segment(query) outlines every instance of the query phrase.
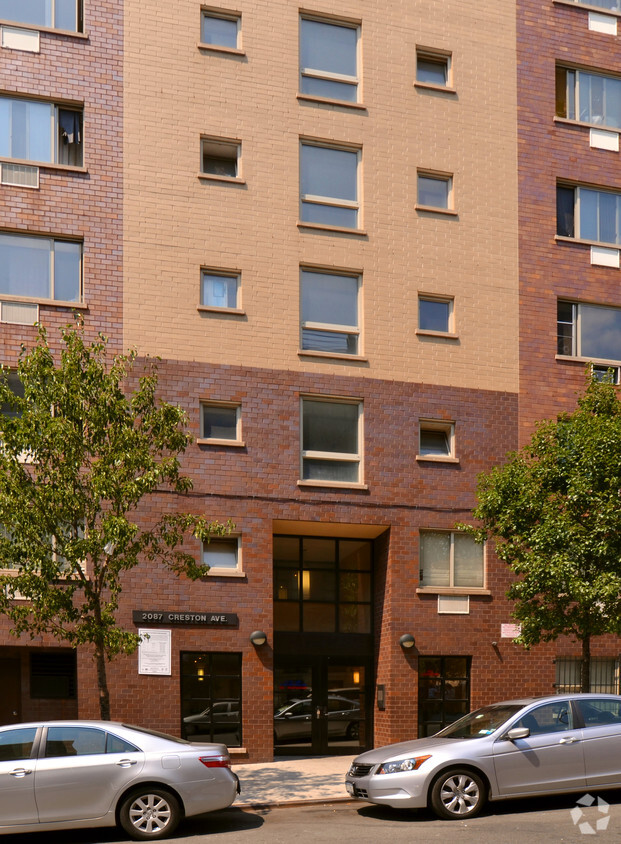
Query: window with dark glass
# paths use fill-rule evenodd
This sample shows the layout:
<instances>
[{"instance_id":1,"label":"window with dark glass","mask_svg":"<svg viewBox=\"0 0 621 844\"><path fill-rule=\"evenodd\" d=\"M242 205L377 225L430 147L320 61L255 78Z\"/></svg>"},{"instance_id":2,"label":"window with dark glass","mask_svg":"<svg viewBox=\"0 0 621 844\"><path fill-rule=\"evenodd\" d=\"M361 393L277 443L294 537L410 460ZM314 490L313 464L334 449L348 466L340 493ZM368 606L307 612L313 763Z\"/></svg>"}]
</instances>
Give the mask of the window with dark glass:
<instances>
[{"instance_id":1,"label":"window with dark glass","mask_svg":"<svg viewBox=\"0 0 621 844\"><path fill-rule=\"evenodd\" d=\"M202 138L201 143L201 170L203 174L225 178L237 178L239 174L239 162L241 150L241 142L210 138Z\"/></svg>"},{"instance_id":2,"label":"window with dark glass","mask_svg":"<svg viewBox=\"0 0 621 844\"><path fill-rule=\"evenodd\" d=\"M68 31L82 31L82 0L0 0L0 19L5 21Z\"/></svg>"},{"instance_id":3,"label":"window with dark glass","mask_svg":"<svg viewBox=\"0 0 621 844\"><path fill-rule=\"evenodd\" d=\"M418 736L423 737L432 735L470 711L470 674L471 656L420 656L418 660L418 687L419 709Z\"/></svg>"},{"instance_id":4,"label":"window with dark glass","mask_svg":"<svg viewBox=\"0 0 621 844\"><path fill-rule=\"evenodd\" d=\"M358 354L359 327L358 329L358 305L359 277L355 275L338 274L317 270L301 269L301 346L302 350L310 350L341 354Z\"/></svg>"},{"instance_id":5,"label":"window with dark glass","mask_svg":"<svg viewBox=\"0 0 621 844\"><path fill-rule=\"evenodd\" d=\"M367 540L277 536L274 539L274 624L277 631L328 633L371 633L372 567L372 543Z\"/></svg>"},{"instance_id":6,"label":"window with dark glass","mask_svg":"<svg viewBox=\"0 0 621 844\"><path fill-rule=\"evenodd\" d=\"M419 296L419 321L418 326L420 330L447 333L451 332L452 310L452 300Z\"/></svg>"},{"instance_id":7,"label":"window with dark glass","mask_svg":"<svg viewBox=\"0 0 621 844\"><path fill-rule=\"evenodd\" d=\"M182 737L192 741L214 741L223 743L229 746L241 746L242 740L241 676L242 658L241 653L197 652L181 652L181 681Z\"/></svg>"},{"instance_id":8,"label":"window with dark glass","mask_svg":"<svg viewBox=\"0 0 621 844\"><path fill-rule=\"evenodd\" d=\"M75 651L66 653L41 652L43 653L30 653L30 696L34 699L73 699L77 698L76 659Z\"/></svg>"},{"instance_id":9,"label":"window with dark glass","mask_svg":"<svg viewBox=\"0 0 621 844\"><path fill-rule=\"evenodd\" d=\"M37 730L38 729L34 728L19 728L3 731L0 735L0 762L5 762L30 759Z\"/></svg>"}]
</instances>

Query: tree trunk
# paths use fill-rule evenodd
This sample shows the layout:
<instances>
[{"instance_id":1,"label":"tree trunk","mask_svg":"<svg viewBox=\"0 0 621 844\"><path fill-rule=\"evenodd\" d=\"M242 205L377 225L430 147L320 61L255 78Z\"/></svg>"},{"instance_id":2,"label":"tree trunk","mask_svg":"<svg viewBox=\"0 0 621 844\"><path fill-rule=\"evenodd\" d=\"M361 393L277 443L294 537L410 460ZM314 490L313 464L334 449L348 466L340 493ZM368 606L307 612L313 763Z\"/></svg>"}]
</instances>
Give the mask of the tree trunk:
<instances>
[{"instance_id":1,"label":"tree trunk","mask_svg":"<svg viewBox=\"0 0 621 844\"><path fill-rule=\"evenodd\" d=\"M590 685L591 681L590 676L590 635L586 634L582 640L581 674L581 692L591 692Z\"/></svg>"},{"instance_id":2,"label":"tree trunk","mask_svg":"<svg viewBox=\"0 0 621 844\"><path fill-rule=\"evenodd\" d=\"M110 705L110 699L107 678L105 655L103 645L96 645L95 654L99 695L100 715L101 720L111 720Z\"/></svg>"}]
</instances>

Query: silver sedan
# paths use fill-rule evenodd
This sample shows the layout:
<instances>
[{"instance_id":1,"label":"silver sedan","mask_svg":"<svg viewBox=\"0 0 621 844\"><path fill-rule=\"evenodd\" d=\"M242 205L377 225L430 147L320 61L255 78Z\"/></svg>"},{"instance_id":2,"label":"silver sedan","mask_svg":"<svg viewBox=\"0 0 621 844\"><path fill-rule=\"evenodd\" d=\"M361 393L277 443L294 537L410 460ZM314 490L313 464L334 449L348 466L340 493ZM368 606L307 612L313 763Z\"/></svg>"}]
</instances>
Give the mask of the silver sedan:
<instances>
[{"instance_id":1,"label":"silver sedan","mask_svg":"<svg viewBox=\"0 0 621 844\"><path fill-rule=\"evenodd\" d=\"M419 808L430 806L441 818L462 820L475 816L488 800L621 787L621 695L576 694L507 701L484 707L465 716L431 737L405 742L368 751L355 759L345 779L349 795L377 804L398 808Z\"/></svg>"},{"instance_id":2,"label":"silver sedan","mask_svg":"<svg viewBox=\"0 0 621 844\"><path fill-rule=\"evenodd\" d=\"M155 840L170 836L182 818L227 807L234 802L239 786L237 778L231 771L228 750L223 744L194 744L165 734L113 722L93 721L49 721L0 727L0 833L9 833L120 825L128 835L137 840Z\"/></svg>"}]
</instances>

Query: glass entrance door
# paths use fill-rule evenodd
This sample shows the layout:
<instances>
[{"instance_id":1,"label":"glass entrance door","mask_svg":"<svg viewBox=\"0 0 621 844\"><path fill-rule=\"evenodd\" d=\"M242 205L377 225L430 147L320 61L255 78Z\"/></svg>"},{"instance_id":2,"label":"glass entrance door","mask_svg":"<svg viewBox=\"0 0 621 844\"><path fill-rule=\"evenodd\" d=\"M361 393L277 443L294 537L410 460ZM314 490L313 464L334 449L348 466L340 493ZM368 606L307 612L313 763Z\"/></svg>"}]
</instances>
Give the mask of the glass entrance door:
<instances>
[{"instance_id":1,"label":"glass entrance door","mask_svg":"<svg viewBox=\"0 0 621 844\"><path fill-rule=\"evenodd\" d=\"M365 748L367 737L367 705L366 684L369 672L368 665L359 658L314 656L310 657L283 657L276 660L274 675L275 680L274 695L274 745L276 755L352 755Z\"/></svg>"}]
</instances>

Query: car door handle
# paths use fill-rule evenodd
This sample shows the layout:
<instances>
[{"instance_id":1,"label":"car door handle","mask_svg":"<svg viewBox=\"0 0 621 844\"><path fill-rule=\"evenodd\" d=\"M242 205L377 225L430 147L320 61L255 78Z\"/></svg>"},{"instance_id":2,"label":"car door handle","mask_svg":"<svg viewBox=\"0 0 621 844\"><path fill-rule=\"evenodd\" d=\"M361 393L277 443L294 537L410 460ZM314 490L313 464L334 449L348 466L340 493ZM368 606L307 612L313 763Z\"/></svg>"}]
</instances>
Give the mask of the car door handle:
<instances>
[{"instance_id":1,"label":"car door handle","mask_svg":"<svg viewBox=\"0 0 621 844\"><path fill-rule=\"evenodd\" d=\"M10 772L10 776L21 778L27 775L32 773L32 769L18 768Z\"/></svg>"},{"instance_id":2,"label":"car door handle","mask_svg":"<svg viewBox=\"0 0 621 844\"><path fill-rule=\"evenodd\" d=\"M136 764L137 760L126 759L122 759L116 763L117 766L126 768Z\"/></svg>"},{"instance_id":3,"label":"car door handle","mask_svg":"<svg viewBox=\"0 0 621 844\"><path fill-rule=\"evenodd\" d=\"M576 737L571 736L573 737L568 737L560 739L559 744L572 744L580 740Z\"/></svg>"}]
</instances>

